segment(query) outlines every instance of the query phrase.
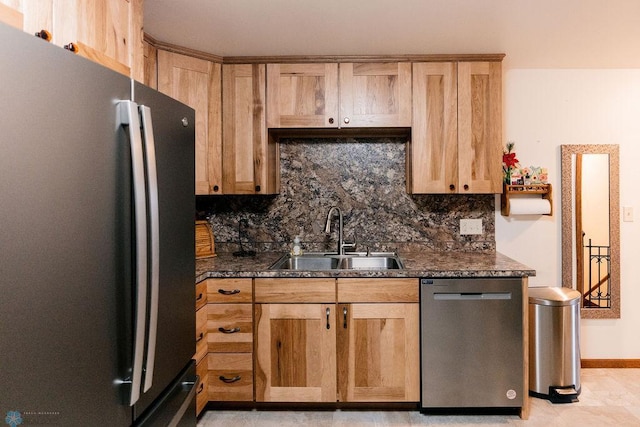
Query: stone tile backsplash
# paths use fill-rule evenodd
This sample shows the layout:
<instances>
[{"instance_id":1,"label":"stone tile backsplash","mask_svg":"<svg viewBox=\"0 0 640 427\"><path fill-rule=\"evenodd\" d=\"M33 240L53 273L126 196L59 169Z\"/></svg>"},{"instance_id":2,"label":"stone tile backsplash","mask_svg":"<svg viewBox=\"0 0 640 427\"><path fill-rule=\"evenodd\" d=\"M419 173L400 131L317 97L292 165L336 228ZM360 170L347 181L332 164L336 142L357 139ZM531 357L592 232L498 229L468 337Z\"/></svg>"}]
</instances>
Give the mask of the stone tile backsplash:
<instances>
[{"instance_id":1,"label":"stone tile backsplash","mask_svg":"<svg viewBox=\"0 0 640 427\"><path fill-rule=\"evenodd\" d=\"M327 213L332 206L338 206L344 214L344 241L357 241L357 251L376 250L433 251L456 251L495 252L494 195L410 195L406 193L405 170L405 138L335 138L301 139L281 139L280 146L281 187L280 194L271 196L197 196L197 210L199 215L208 217L213 229L217 252L235 251L239 249L239 235L244 249L288 251L295 236L299 234L305 251L337 250L338 215L332 219L331 233L324 232ZM483 220L483 233L479 235L459 236L459 222L460 218L479 218Z\"/></svg>"}]
</instances>

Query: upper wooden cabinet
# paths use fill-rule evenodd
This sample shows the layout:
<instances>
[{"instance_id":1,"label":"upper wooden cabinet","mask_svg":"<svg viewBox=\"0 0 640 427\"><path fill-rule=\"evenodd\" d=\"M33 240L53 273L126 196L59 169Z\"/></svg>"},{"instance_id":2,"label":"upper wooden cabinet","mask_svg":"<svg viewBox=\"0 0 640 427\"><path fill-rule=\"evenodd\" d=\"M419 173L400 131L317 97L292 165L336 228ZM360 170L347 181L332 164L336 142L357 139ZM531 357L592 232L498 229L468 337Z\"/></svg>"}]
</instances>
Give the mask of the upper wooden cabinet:
<instances>
[{"instance_id":1,"label":"upper wooden cabinet","mask_svg":"<svg viewBox=\"0 0 640 427\"><path fill-rule=\"evenodd\" d=\"M4 15L15 26L29 33L34 34L44 29L52 35L51 42L59 46L63 46L73 43L78 49L78 54L140 81L144 79L143 50L143 0L114 0L110 1L78 0L59 1L49 0L0 0L6 7L0 8L0 20ZM8 9L14 11L9 14Z\"/></svg>"},{"instance_id":2,"label":"upper wooden cabinet","mask_svg":"<svg viewBox=\"0 0 640 427\"><path fill-rule=\"evenodd\" d=\"M339 63L267 64L267 127L272 128L306 128L411 127L411 64L407 62L389 62L387 63Z\"/></svg>"},{"instance_id":3,"label":"upper wooden cabinet","mask_svg":"<svg viewBox=\"0 0 640 427\"><path fill-rule=\"evenodd\" d=\"M221 65L208 61L162 50L158 50L157 56L158 76L158 90L182 102L195 110L196 118L196 147L195 186L197 195L222 194L222 169L221 96Z\"/></svg>"},{"instance_id":4,"label":"upper wooden cabinet","mask_svg":"<svg viewBox=\"0 0 640 427\"><path fill-rule=\"evenodd\" d=\"M223 157L222 161L223 171L223 190L225 194L270 194L277 193L279 168L278 149L276 143L269 143L265 121L265 102L266 80L264 64L232 65L226 63L223 67Z\"/></svg>"},{"instance_id":5,"label":"upper wooden cabinet","mask_svg":"<svg viewBox=\"0 0 640 427\"><path fill-rule=\"evenodd\" d=\"M412 193L500 193L502 189L501 152L502 127L501 104L501 62L450 62L444 63L413 63L413 111L412 138L409 151L408 191Z\"/></svg>"}]
</instances>

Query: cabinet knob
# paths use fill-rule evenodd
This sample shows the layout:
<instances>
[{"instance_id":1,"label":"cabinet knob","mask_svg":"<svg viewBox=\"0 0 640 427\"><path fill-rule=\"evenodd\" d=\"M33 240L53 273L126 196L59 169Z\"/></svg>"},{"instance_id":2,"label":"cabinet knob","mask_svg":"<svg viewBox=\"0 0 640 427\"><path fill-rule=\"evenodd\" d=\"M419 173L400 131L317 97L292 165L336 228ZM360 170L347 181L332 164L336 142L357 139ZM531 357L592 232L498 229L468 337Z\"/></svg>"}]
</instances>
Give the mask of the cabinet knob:
<instances>
[{"instance_id":1,"label":"cabinet knob","mask_svg":"<svg viewBox=\"0 0 640 427\"><path fill-rule=\"evenodd\" d=\"M455 189L455 185L451 184L450 183L449 189L452 191L456 190Z\"/></svg>"},{"instance_id":2,"label":"cabinet knob","mask_svg":"<svg viewBox=\"0 0 640 427\"><path fill-rule=\"evenodd\" d=\"M466 184L463 186L464 190L469 190L469 186L470 185Z\"/></svg>"},{"instance_id":3,"label":"cabinet knob","mask_svg":"<svg viewBox=\"0 0 640 427\"><path fill-rule=\"evenodd\" d=\"M344 118L344 123L347 124L351 123L350 122L350 119L347 117Z\"/></svg>"},{"instance_id":4,"label":"cabinet knob","mask_svg":"<svg viewBox=\"0 0 640 427\"><path fill-rule=\"evenodd\" d=\"M260 185L256 185L255 187L255 191L258 192L262 191L261 190L261 186Z\"/></svg>"},{"instance_id":5,"label":"cabinet knob","mask_svg":"<svg viewBox=\"0 0 640 427\"><path fill-rule=\"evenodd\" d=\"M64 48L65 49L70 51L74 53L78 53L79 49L77 45L73 43L69 43L69 44L63 46Z\"/></svg>"},{"instance_id":6,"label":"cabinet knob","mask_svg":"<svg viewBox=\"0 0 640 427\"><path fill-rule=\"evenodd\" d=\"M333 119L332 117L328 119L329 123L329 124L333 124L334 122L334 117Z\"/></svg>"},{"instance_id":7,"label":"cabinet knob","mask_svg":"<svg viewBox=\"0 0 640 427\"><path fill-rule=\"evenodd\" d=\"M52 37L52 34L48 31L44 29L43 29L40 31L35 33L35 36L47 41L51 41Z\"/></svg>"},{"instance_id":8,"label":"cabinet knob","mask_svg":"<svg viewBox=\"0 0 640 427\"><path fill-rule=\"evenodd\" d=\"M219 190L219 186L218 185L214 185L213 187L213 191L216 192L220 191Z\"/></svg>"}]
</instances>

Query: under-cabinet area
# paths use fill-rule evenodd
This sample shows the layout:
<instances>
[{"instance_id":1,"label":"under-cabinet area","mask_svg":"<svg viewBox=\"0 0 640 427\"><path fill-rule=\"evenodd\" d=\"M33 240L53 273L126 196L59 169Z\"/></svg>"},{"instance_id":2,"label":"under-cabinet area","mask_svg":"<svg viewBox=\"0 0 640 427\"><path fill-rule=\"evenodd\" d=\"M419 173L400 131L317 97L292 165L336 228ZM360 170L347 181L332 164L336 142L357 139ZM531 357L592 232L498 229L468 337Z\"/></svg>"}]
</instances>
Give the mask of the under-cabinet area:
<instances>
[{"instance_id":1,"label":"under-cabinet area","mask_svg":"<svg viewBox=\"0 0 640 427\"><path fill-rule=\"evenodd\" d=\"M422 362L427 349L440 348L438 334L455 337L464 327L465 314L461 312L447 321L447 328L440 322L431 322L439 331L425 342L425 321L439 314L424 312L430 309L421 304L420 276L428 269L428 262L416 267L414 257L408 255L403 275L409 271L410 278L389 272L377 277L369 271L342 271L330 274L288 271L273 275L268 268L276 258L259 254L251 260L228 262L227 254L199 262L200 281L196 289L206 289L206 319L203 336L197 333L198 358L207 362L200 376L204 379L200 389L206 399L199 400L198 413L208 404L210 408L224 407L232 403L248 409L271 404L280 407L303 404L327 409L380 403L418 410L423 407L434 407L425 401L424 384L441 377L433 363L426 368ZM527 283L526 276L533 273L517 263L507 266L512 260L498 256L502 271L494 270L498 277L508 277L517 310L513 341L508 353L518 359L515 365L522 369L513 391L518 397L515 405L524 419L528 413L528 383L524 370L527 365L526 335L527 321L522 309ZM441 356L464 364L464 360L473 360L475 353L483 354L481 346L494 348L491 343L476 339L475 350ZM238 264L255 263L243 276L253 273L252 277L230 277L224 270L214 271L213 267L227 265L227 269L238 272ZM479 270L463 281L472 288L490 282L503 283L503 279L481 279L483 273ZM206 357L202 356L201 340L206 341ZM477 321L474 330L483 330L482 321ZM447 271L435 272L440 281ZM444 406L458 407L454 399ZM496 329L493 321L486 324L487 328ZM448 389L459 387L457 383L447 385ZM475 255L468 259L482 259L482 255ZM204 319L198 311L197 318Z\"/></svg>"}]
</instances>

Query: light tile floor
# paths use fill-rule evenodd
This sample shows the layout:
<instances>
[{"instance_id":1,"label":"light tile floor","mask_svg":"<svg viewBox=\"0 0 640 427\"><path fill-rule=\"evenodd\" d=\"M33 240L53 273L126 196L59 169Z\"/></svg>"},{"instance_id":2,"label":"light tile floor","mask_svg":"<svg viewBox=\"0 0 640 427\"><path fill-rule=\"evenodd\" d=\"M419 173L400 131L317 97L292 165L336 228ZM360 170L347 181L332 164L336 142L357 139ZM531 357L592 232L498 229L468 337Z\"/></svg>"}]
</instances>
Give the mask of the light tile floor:
<instances>
[{"instance_id":1,"label":"light tile floor","mask_svg":"<svg viewBox=\"0 0 640 427\"><path fill-rule=\"evenodd\" d=\"M582 389L579 402L568 404L552 404L546 400L532 398L530 418L525 421L514 415L447 415L423 415L417 411L228 411L209 410L202 414L197 427L242 427L246 426L267 427L329 426L336 427L390 427L413 426L506 426L519 425L548 427L565 427L640 426L640 369L583 369L581 373Z\"/></svg>"}]
</instances>

